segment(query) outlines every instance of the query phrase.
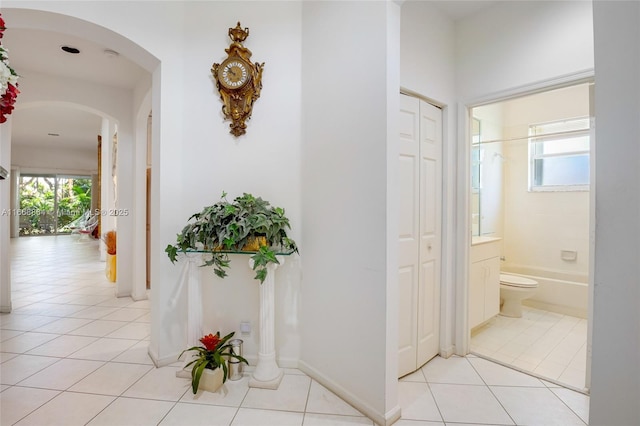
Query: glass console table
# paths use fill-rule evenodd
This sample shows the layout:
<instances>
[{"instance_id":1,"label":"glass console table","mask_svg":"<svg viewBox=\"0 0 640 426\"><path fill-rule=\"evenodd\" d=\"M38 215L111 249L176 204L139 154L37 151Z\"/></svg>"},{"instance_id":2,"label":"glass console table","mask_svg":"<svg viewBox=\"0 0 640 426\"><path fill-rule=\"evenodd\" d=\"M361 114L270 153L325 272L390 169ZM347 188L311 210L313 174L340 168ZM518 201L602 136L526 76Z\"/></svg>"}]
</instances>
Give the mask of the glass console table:
<instances>
[{"instance_id":1,"label":"glass console table","mask_svg":"<svg viewBox=\"0 0 640 426\"><path fill-rule=\"evenodd\" d=\"M263 283L256 282L260 289L259 338L260 338L257 364L249 381L249 387L272 389L277 389L283 377L283 370L279 368L276 361L275 338L275 270L284 263L286 256L293 254L293 250L276 252L276 257L280 263L276 264L271 263L267 265L267 274ZM177 288L174 297L176 301L186 281L187 287L188 316L187 320L188 338L188 346L199 346L199 339L203 336L202 327L202 316L200 268L199 260L204 256L213 252L207 250L190 250L179 253L185 256L187 261L181 277L181 283ZM220 250L215 253L242 255L252 255L256 253L252 251L232 251ZM248 266L253 270L253 259L249 259ZM183 377L186 371L182 370L178 373Z\"/></svg>"}]
</instances>

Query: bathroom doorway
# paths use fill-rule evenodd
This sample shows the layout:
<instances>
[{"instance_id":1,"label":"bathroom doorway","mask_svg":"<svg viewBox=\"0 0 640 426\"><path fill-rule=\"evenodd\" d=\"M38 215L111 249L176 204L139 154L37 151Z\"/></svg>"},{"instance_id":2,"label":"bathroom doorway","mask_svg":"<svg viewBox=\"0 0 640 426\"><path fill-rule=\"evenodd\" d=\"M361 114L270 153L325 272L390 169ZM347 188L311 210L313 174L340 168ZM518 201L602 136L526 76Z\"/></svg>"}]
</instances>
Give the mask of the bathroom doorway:
<instances>
[{"instance_id":1,"label":"bathroom doorway","mask_svg":"<svg viewBox=\"0 0 640 426\"><path fill-rule=\"evenodd\" d=\"M587 368L590 265L591 247L590 238L591 220L590 169L593 146L591 134L590 93L592 82L578 84L470 108L470 201L471 241L469 261L469 320L471 352L556 383L586 392L588 388ZM517 310L510 309L516 303Z\"/></svg>"}]
</instances>

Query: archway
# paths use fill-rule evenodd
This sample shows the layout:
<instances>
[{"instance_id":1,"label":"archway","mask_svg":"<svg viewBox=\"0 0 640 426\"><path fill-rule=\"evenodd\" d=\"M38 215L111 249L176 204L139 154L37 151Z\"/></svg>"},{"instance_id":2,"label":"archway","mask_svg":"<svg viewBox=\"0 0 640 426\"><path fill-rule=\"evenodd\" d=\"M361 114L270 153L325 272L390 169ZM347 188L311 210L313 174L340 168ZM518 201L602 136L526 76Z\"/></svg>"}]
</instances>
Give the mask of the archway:
<instances>
[{"instance_id":1,"label":"archway","mask_svg":"<svg viewBox=\"0 0 640 426\"><path fill-rule=\"evenodd\" d=\"M17 123L21 111L47 106L70 107L95 114L101 121L100 134L112 137L117 122L119 147L117 157L120 183L123 191L118 191L118 202L130 215L118 217L119 240L123 253L119 266L119 277L116 292L118 296L130 296L137 300L146 298L144 281L136 279L137 269L135 265L145 263L146 253L146 239L138 237L139 218L144 222L146 215L146 207L139 208L136 199L137 188L145 185L146 161L143 161L142 180L138 182L140 178L136 156L146 152L147 143L146 122L142 130L138 128L139 123L138 116L149 114L153 88L151 76L159 67L159 60L131 40L106 28L78 18L57 13L8 7L3 9L3 17L11 29L26 31L51 31L60 32L60 28L64 28L64 33L74 37L79 37L101 46L107 46L138 66L148 74L137 85L129 90L114 91L112 87L102 86L98 83L56 75L47 75L44 69L24 69L19 72L25 76L21 82L21 93L13 118ZM10 294L11 285L8 279L3 279L0 284L3 295ZM4 270L9 268L10 257L2 255L0 269ZM11 145L11 137L3 139L2 143ZM10 310L12 305L3 303L3 310ZM145 93L144 101L138 100L140 93ZM32 56L38 56L39 52L28 52ZM10 39L5 32L5 41Z\"/></svg>"}]
</instances>

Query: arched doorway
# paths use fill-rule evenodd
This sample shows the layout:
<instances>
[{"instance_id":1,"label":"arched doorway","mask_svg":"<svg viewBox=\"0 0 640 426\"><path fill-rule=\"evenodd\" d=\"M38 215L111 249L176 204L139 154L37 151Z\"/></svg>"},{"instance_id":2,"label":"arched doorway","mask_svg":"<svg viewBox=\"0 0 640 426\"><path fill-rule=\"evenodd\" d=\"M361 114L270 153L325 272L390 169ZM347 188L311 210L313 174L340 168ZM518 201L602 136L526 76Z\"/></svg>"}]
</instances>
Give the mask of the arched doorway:
<instances>
[{"instance_id":1,"label":"arched doorway","mask_svg":"<svg viewBox=\"0 0 640 426\"><path fill-rule=\"evenodd\" d=\"M146 298L145 280L138 280L139 273L137 265L146 263L146 240L144 233L146 214L145 194L140 201L136 194L137 188L146 186L147 127L138 130L138 116L149 116L153 87L151 75L159 66L159 61L148 52L132 41L106 28L75 17L43 11L6 7L2 12L8 27L2 45L11 50L12 65L21 75L20 87L21 93L9 126L11 135L3 140L3 144L11 144L22 137L21 113L42 111L41 119L28 121L33 124L40 122L51 125L62 123L46 121L47 108L74 105L78 111L93 111L100 122L90 141L95 144L97 135L108 136L112 161L107 163L109 167L116 165L120 187L113 195L115 200L111 205L102 205L101 212L106 212L107 220L117 221L122 255L120 260L116 296L132 296L136 300ZM80 46L80 55L87 54L82 67L78 58L63 57L59 47L74 44ZM3 297L2 309L10 311L11 281L3 278L0 284ZM97 62L107 63L118 61L121 65L115 68L118 72L103 72L95 68ZM135 79L118 82L117 77L131 72L135 71ZM0 270L8 270L10 258L3 253ZM113 150L112 136L118 128L118 151ZM110 211L128 213L120 215L110 215ZM139 158L139 143L145 158ZM75 127L82 126L79 119ZM138 229L142 227L142 239ZM36 38L41 44L33 43Z\"/></svg>"}]
</instances>

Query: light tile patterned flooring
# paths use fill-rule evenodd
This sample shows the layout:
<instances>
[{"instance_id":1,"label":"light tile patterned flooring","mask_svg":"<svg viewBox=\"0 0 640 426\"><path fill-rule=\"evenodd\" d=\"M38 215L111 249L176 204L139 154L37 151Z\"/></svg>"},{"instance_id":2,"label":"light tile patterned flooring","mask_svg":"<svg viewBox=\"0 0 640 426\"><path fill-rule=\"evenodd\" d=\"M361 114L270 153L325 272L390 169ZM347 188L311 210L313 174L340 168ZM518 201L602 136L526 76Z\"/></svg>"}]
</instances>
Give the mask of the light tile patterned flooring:
<instances>
[{"instance_id":1,"label":"light tile patterned flooring","mask_svg":"<svg viewBox=\"0 0 640 426\"><path fill-rule=\"evenodd\" d=\"M472 333L471 346L472 352L509 365L544 378L581 390L585 390L586 352L587 340L587 320L570 316L523 306L523 318L509 318L498 315Z\"/></svg>"},{"instance_id":2,"label":"light tile patterned flooring","mask_svg":"<svg viewBox=\"0 0 640 426\"><path fill-rule=\"evenodd\" d=\"M221 393L200 392L195 396L191 393L189 380L175 377L180 364L155 369L147 354L150 315L148 302L114 297L113 285L104 278L104 263L99 262L96 241L77 241L73 236L12 239L13 313L0 315L0 425L106 425L110 426L153 425L311 426L370 425L374 423L299 370L287 370L278 391L249 388L246 377L236 382L227 381ZM397 426L496 424L501 425L586 425L588 417L588 397L477 357L437 357L416 372L400 380L398 397L403 412Z\"/></svg>"}]
</instances>

